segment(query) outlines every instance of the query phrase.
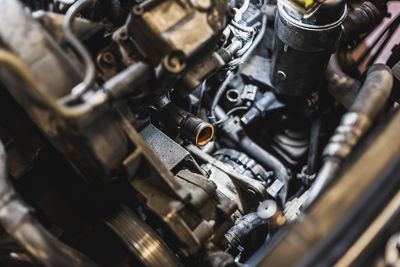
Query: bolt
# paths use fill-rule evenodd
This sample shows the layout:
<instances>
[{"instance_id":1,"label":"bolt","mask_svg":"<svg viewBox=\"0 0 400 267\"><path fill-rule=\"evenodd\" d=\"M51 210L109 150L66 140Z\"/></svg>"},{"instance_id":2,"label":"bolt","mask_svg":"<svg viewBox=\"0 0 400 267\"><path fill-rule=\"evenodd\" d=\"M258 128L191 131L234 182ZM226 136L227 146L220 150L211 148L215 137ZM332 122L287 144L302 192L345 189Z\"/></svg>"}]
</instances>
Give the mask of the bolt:
<instances>
[{"instance_id":1,"label":"bolt","mask_svg":"<svg viewBox=\"0 0 400 267\"><path fill-rule=\"evenodd\" d=\"M179 51L175 51L168 55L164 60L164 65L168 71L175 73L178 73L182 71L185 67L186 66L184 54L183 53Z\"/></svg>"},{"instance_id":2,"label":"bolt","mask_svg":"<svg viewBox=\"0 0 400 267\"><path fill-rule=\"evenodd\" d=\"M115 59L113 54L109 52L103 52L105 53L101 53L99 59L99 63L106 67L113 67L111 66L115 65Z\"/></svg>"},{"instance_id":3,"label":"bolt","mask_svg":"<svg viewBox=\"0 0 400 267\"><path fill-rule=\"evenodd\" d=\"M285 81L287 77L285 72L281 71L278 71L277 73L277 77L279 81Z\"/></svg>"},{"instance_id":4,"label":"bolt","mask_svg":"<svg viewBox=\"0 0 400 267\"><path fill-rule=\"evenodd\" d=\"M133 5L132 12L133 14L137 16L141 16L144 12L144 11L143 7L139 5L135 5L134 7Z\"/></svg>"}]
</instances>

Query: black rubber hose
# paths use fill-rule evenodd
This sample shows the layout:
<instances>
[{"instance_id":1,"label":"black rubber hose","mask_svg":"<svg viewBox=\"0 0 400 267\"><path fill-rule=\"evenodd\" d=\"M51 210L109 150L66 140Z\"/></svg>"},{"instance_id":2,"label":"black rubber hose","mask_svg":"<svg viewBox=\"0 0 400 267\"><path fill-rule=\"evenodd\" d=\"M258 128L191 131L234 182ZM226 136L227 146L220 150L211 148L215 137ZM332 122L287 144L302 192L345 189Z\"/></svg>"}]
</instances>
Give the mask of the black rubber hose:
<instances>
[{"instance_id":1,"label":"black rubber hose","mask_svg":"<svg viewBox=\"0 0 400 267\"><path fill-rule=\"evenodd\" d=\"M98 266L84 255L61 242L48 232L31 214L31 209L23 202L14 189L7 177L6 168L6 156L4 147L0 141L0 224L14 239L18 241L35 260L44 266L57 266L61 267L78 266L88 266Z\"/></svg>"},{"instance_id":2,"label":"black rubber hose","mask_svg":"<svg viewBox=\"0 0 400 267\"><path fill-rule=\"evenodd\" d=\"M345 107L348 108L350 107L356 97L360 87L360 82L343 72L339 65L337 56L335 53L331 58L327 68L326 75L328 92L339 102Z\"/></svg>"},{"instance_id":3,"label":"black rubber hose","mask_svg":"<svg viewBox=\"0 0 400 267\"><path fill-rule=\"evenodd\" d=\"M381 13L377 7L372 2L366 1L356 8L349 13L346 19L343 24L343 36L342 41L348 44L350 43L359 36L363 34L368 33L372 30L382 21L383 17Z\"/></svg>"},{"instance_id":4,"label":"black rubber hose","mask_svg":"<svg viewBox=\"0 0 400 267\"><path fill-rule=\"evenodd\" d=\"M290 179L290 175L287 169L281 161L258 145L251 139L247 136L245 136L239 140L239 144L242 150L249 154L253 158L258 162L265 167L271 168L274 172L277 179L284 183L284 186L280 194L281 199L284 204L287 198L288 188L288 184Z\"/></svg>"},{"instance_id":5,"label":"black rubber hose","mask_svg":"<svg viewBox=\"0 0 400 267\"><path fill-rule=\"evenodd\" d=\"M308 152L307 166L306 175L311 175L315 173L317 169L318 158L319 150L321 126L322 122L322 118L320 116L316 118L315 119L312 123L310 138L309 153Z\"/></svg>"},{"instance_id":6,"label":"black rubber hose","mask_svg":"<svg viewBox=\"0 0 400 267\"><path fill-rule=\"evenodd\" d=\"M212 140L214 133L214 129L213 125L190 113L184 110L178 106L170 102L165 108L161 110L160 114L160 118L167 124L178 130L180 134L190 140L194 144L200 147L204 146Z\"/></svg>"},{"instance_id":7,"label":"black rubber hose","mask_svg":"<svg viewBox=\"0 0 400 267\"><path fill-rule=\"evenodd\" d=\"M387 65L381 64L375 64L369 68L366 78L354 102L347 113L343 117L333 136L331 138L323 153L324 163L317 177L310 190L309 198L307 200L305 207L312 203L326 186L332 181L341 164L347 157L369 129L387 102L390 95L393 84L393 77L391 69Z\"/></svg>"},{"instance_id":8,"label":"black rubber hose","mask_svg":"<svg viewBox=\"0 0 400 267\"><path fill-rule=\"evenodd\" d=\"M363 115L369 117L371 121L375 120L381 110L386 103L390 94L393 84L393 77L391 69L387 65L383 64L375 64L369 68L367 73L367 77L361 89L349 111Z\"/></svg>"},{"instance_id":9,"label":"black rubber hose","mask_svg":"<svg viewBox=\"0 0 400 267\"><path fill-rule=\"evenodd\" d=\"M241 125L235 122L235 120L227 120L222 127L222 131L233 141L245 152L259 163L265 167L273 170L276 177L279 180L284 184L284 188L280 191L280 198L283 204L285 203L288 191L288 186L291 176L290 172L280 160L264 149L255 143L245 132ZM226 114L217 106L217 110L216 114L219 119L225 118Z\"/></svg>"},{"instance_id":10,"label":"black rubber hose","mask_svg":"<svg viewBox=\"0 0 400 267\"><path fill-rule=\"evenodd\" d=\"M265 225L265 227L268 223L268 221L258 216L257 212L255 212L246 215L239 219L231 229L225 234L225 238L228 243L229 250L236 247L242 242L245 237L249 235L252 231L259 227Z\"/></svg>"}]
</instances>

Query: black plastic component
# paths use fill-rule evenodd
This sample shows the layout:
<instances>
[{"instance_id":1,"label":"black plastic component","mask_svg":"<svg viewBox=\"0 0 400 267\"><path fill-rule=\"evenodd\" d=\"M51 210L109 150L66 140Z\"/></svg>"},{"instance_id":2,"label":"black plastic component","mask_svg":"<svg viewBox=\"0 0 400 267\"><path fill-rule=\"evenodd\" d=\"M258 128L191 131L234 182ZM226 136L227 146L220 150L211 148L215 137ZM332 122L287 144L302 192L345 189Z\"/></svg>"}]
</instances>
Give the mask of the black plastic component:
<instances>
[{"instance_id":1,"label":"black plastic component","mask_svg":"<svg viewBox=\"0 0 400 267\"><path fill-rule=\"evenodd\" d=\"M244 153L231 149L222 149L214 153L214 157L222 162L226 163L230 165L238 172L249 177L257 179L261 181L266 181L273 176L273 172L267 171L260 165L254 160L250 158Z\"/></svg>"},{"instance_id":2,"label":"black plastic component","mask_svg":"<svg viewBox=\"0 0 400 267\"><path fill-rule=\"evenodd\" d=\"M366 1L356 8L349 13L343 25L343 37L342 41L346 44L357 45L352 43L358 40L360 35L368 33L376 26L382 21L383 17L378 9L372 2Z\"/></svg>"},{"instance_id":3,"label":"black plastic component","mask_svg":"<svg viewBox=\"0 0 400 267\"><path fill-rule=\"evenodd\" d=\"M278 13L275 23L275 40L271 78L272 83L277 94L292 96L304 96L314 91L318 90L322 83L325 71L331 55L336 49L336 45L341 33L341 25L345 18L347 11L346 5L344 1L327 1L310 17L306 19L296 16L296 13L288 9L282 4L278 4Z\"/></svg>"},{"instance_id":4,"label":"black plastic component","mask_svg":"<svg viewBox=\"0 0 400 267\"><path fill-rule=\"evenodd\" d=\"M212 140L214 134L214 130L213 126L209 123L184 110L177 106L171 103L162 110L160 114L162 120L171 126L179 131L183 136L191 141L195 144L200 147L205 145Z\"/></svg>"},{"instance_id":5,"label":"black plastic component","mask_svg":"<svg viewBox=\"0 0 400 267\"><path fill-rule=\"evenodd\" d=\"M263 117L267 111L277 109L284 107L284 104L283 104L277 100L274 94L270 92L266 92L263 97L256 101L254 105L250 109L241 119L241 120L244 125L248 125L249 124L259 117Z\"/></svg>"}]
</instances>

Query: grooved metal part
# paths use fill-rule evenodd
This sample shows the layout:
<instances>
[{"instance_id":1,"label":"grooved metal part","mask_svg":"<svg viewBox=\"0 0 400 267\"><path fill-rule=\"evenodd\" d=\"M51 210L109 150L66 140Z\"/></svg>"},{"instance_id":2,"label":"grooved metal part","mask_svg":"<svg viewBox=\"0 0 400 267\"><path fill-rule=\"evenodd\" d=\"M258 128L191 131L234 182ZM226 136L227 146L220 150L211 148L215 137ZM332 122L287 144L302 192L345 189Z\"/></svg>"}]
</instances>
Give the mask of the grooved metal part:
<instances>
[{"instance_id":1,"label":"grooved metal part","mask_svg":"<svg viewBox=\"0 0 400 267\"><path fill-rule=\"evenodd\" d=\"M176 257L165 243L155 234L153 230L136 215L126 207L122 207L118 212L106 221L106 225L109 226L127 247L131 253L138 257L145 266L164 267L169 266L173 267L181 265Z\"/></svg>"}]
</instances>

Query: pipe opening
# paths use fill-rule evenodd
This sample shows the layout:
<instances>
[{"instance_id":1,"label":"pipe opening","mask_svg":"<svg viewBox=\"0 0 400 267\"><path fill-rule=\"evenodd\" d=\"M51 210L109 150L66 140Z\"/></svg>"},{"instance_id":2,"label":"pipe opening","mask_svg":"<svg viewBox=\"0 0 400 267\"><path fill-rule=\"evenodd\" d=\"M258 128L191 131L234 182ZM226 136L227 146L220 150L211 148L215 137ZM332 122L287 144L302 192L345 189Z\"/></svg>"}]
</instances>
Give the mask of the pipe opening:
<instances>
[{"instance_id":1,"label":"pipe opening","mask_svg":"<svg viewBox=\"0 0 400 267\"><path fill-rule=\"evenodd\" d=\"M204 146L212 140L214 133L214 127L210 124L204 124L197 133L196 138L196 145L202 147L200 146Z\"/></svg>"}]
</instances>

